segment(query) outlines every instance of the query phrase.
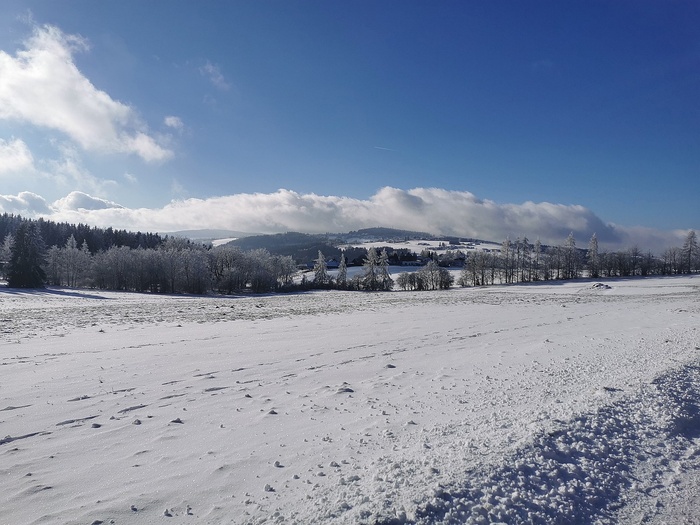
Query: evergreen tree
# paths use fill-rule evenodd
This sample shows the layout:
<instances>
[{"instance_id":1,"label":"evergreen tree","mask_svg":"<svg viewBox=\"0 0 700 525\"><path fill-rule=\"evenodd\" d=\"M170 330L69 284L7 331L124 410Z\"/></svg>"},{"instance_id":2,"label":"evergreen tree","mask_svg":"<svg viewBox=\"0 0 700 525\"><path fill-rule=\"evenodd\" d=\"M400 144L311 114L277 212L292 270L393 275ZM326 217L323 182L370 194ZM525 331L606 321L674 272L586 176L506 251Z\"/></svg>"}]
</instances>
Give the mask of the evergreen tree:
<instances>
[{"instance_id":1,"label":"evergreen tree","mask_svg":"<svg viewBox=\"0 0 700 525\"><path fill-rule=\"evenodd\" d=\"M327 268L327 264L325 258L321 250L319 250L317 259L315 260L314 269L314 277L313 282L315 286L324 287L330 282L330 278L328 274Z\"/></svg>"},{"instance_id":2,"label":"evergreen tree","mask_svg":"<svg viewBox=\"0 0 700 525\"><path fill-rule=\"evenodd\" d=\"M587 255L588 263L589 277L594 278L598 278L600 274L600 268L599 253L598 242L596 234L594 232L590 240Z\"/></svg>"},{"instance_id":3,"label":"evergreen tree","mask_svg":"<svg viewBox=\"0 0 700 525\"><path fill-rule=\"evenodd\" d=\"M2 245L0 245L0 277L6 277L9 269L9 262L11 257L12 249L14 242L14 237L11 233L7 233L4 238Z\"/></svg>"},{"instance_id":4,"label":"evergreen tree","mask_svg":"<svg viewBox=\"0 0 700 525\"><path fill-rule=\"evenodd\" d=\"M46 280L46 276L43 267L45 260L46 249L37 224L33 222L23 222L17 230L10 256L8 276L8 286L15 288L38 288L43 287Z\"/></svg>"},{"instance_id":5,"label":"evergreen tree","mask_svg":"<svg viewBox=\"0 0 700 525\"><path fill-rule=\"evenodd\" d=\"M380 255L379 260L379 278L380 290L387 291L391 290L393 288L394 282L390 275L389 270L389 260L387 250L383 249Z\"/></svg>"},{"instance_id":6,"label":"evergreen tree","mask_svg":"<svg viewBox=\"0 0 700 525\"><path fill-rule=\"evenodd\" d=\"M364 289L373 291L379 289L379 259L375 248L371 247L367 252L367 256L363 264L364 272L362 279L362 285Z\"/></svg>"},{"instance_id":7,"label":"evergreen tree","mask_svg":"<svg viewBox=\"0 0 700 525\"><path fill-rule=\"evenodd\" d=\"M563 279L573 279L578 277L579 270L578 253L576 247L576 242L572 231L568 236L563 251Z\"/></svg>"},{"instance_id":8,"label":"evergreen tree","mask_svg":"<svg viewBox=\"0 0 700 525\"><path fill-rule=\"evenodd\" d=\"M341 254L336 281L338 287L343 289L347 287L347 265L345 255Z\"/></svg>"},{"instance_id":9,"label":"evergreen tree","mask_svg":"<svg viewBox=\"0 0 700 525\"><path fill-rule=\"evenodd\" d=\"M682 265L684 273L691 273L697 270L697 260L700 253L696 232L692 229L686 237L681 251L683 259Z\"/></svg>"}]
</instances>

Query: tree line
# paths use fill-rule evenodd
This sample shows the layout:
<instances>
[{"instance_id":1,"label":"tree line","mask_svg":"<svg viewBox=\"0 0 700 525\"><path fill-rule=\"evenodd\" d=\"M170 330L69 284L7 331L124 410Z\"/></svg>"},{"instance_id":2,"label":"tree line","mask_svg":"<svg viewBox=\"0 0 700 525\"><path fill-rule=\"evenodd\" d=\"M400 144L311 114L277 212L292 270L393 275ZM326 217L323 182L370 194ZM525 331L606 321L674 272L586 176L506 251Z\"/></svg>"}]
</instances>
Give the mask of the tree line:
<instances>
[{"instance_id":1,"label":"tree line","mask_svg":"<svg viewBox=\"0 0 700 525\"><path fill-rule=\"evenodd\" d=\"M156 293L227 294L249 291L256 293L287 291L311 288L382 291L397 288L401 290L434 290L460 286L478 286L579 278L585 276L593 278L680 274L700 272L700 251L695 231L689 232L682 246L668 249L660 256L634 248L613 252L600 251L595 233L585 249L578 248L572 233L560 246L542 246L540 242L530 243L527 239L505 240L499 250L448 250L442 253L428 251L408 257L405 249L396 250L371 248L352 260L363 269L348 277L348 260L342 252L337 270L329 271L325 253L320 249L312 270L296 280L299 264L292 256L273 254L262 248L246 250L230 245L216 247L195 243L182 238L63 225L41 220L28 220L6 215L0 217L0 234L0 275L6 278L10 287L68 286ZM415 263L417 259L423 262L417 270L391 277L389 267L403 261ZM89 242L111 242L96 251ZM456 280L453 270L456 266L462 266ZM65 240L50 245L48 240L62 239L67 234Z\"/></svg>"},{"instance_id":2,"label":"tree line","mask_svg":"<svg viewBox=\"0 0 700 525\"><path fill-rule=\"evenodd\" d=\"M211 291L226 293L248 290L255 292L277 291L290 286L297 270L295 261L290 257L272 255L265 250L244 251L234 247L223 246L214 248L175 237L167 237L155 248L121 246L115 245L92 255L85 241L80 246L72 234L62 246L54 245L47 249L36 221L26 221L13 233L6 236L0 248L1 269L10 287L37 287L47 285L158 293L180 293L203 294Z\"/></svg>"},{"instance_id":3,"label":"tree line","mask_svg":"<svg viewBox=\"0 0 700 525\"><path fill-rule=\"evenodd\" d=\"M164 237L153 233L132 232L118 229L93 227L83 224L58 223L41 218L35 221L28 221L35 223L46 246L63 246L72 235L80 247L85 244L92 255L115 246L126 246L134 249L140 247L147 249L155 249L164 241ZM29 220L18 215L3 213L0 217L0 242L4 241L8 234L15 235L21 224Z\"/></svg>"},{"instance_id":4,"label":"tree line","mask_svg":"<svg viewBox=\"0 0 700 525\"><path fill-rule=\"evenodd\" d=\"M507 239L502 243L500 251L482 251L469 253L457 282L462 286L473 286L573 279L584 277L597 278L687 274L700 272L700 253L696 232L689 231L682 246L667 249L658 257L649 251L644 252L635 246L626 250L608 252L600 251L596 234L590 238L587 249L578 248L573 234L569 235L563 244L556 246L542 246L538 239L533 245L526 238L513 241Z\"/></svg>"}]
</instances>

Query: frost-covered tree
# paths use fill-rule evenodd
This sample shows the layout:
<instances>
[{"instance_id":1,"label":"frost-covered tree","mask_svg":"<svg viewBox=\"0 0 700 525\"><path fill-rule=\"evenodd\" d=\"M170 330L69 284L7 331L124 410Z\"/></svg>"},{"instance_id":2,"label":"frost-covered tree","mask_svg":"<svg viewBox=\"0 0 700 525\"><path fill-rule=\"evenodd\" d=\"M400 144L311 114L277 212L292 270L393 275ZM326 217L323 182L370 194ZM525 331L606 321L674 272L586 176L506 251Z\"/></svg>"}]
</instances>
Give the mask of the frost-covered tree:
<instances>
[{"instance_id":1,"label":"frost-covered tree","mask_svg":"<svg viewBox=\"0 0 700 525\"><path fill-rule=\"evenodd\" d=\"M447 289L451 287L454 281L454 278L448 270L439 266L436 262L431 260L417 272L421 283L420 289L429 290Z\"/></svg>"},{"instance_id":2,"label":"frost-covered tree","mask_svg":"<svg viewBox=\"0 0 700 525\"><path fill-rule=\"evenodd\" d=\"M134 255L129 247L125 246L118 247L113 246L106 251L98 253L94 257L94 261L93 278L97 287L106 289L119 290L126 290L135 289Z\"/></svg>"},{"instance_id":3,"label":"frost-covered tree","mask_svg":"<svg viewBox=\"0 0 700 525\"><path fill-rule=\"evenodd\" d=\"M294 259L290 256L274 255L276 256L272 256L272 263L277 280L280 286L284 287L292 285L294 275L297 273L297 268Z\"/></svg>"},{"instance_id":4,"label":"frost-covered tree","mask_svg":"<svg viewBox=\"0 0 700 525\"><path fill-rule=\"evenodd\" d=\"M175 293L183 276L184 268L184 260L183 253L189 246L188 240L177 237L168 237L159 249L159 253L168 288L167 291L171 293Z\"/></svg>"},{"instance_id":5,"label":"frost-covered tree","mask_svg":"<svg viewBox=\"0 0 700 525\"><path fill-rule=\"evenodd\" d=\"M440 268L435 260L431 260L418 271L418 276L422 282L421 288L425 290L435 290L440 288Z\"/></svg>"},{"instance_id":6,"label":"frost-covered tree","mask_svg":"<svg viewBox=\"0 0 700 525\"><path fill-rule=\"evenodd\" d=\"M700 250L698 243L696 232L692 230L688 232L681 249L683 273L692 273L698 271L698 260L700 256Z\"/></svg>"},{"instance_id":7,"label":"frost-covered tree","mask_svg":"<svg viewBox=\"0 0 700 525\"><path fill-rule=\"evenodd\" d=\"M53 286L62 286L64 283L62 279L63 271L63 261L62 252L59 247L54 245L47 250L45 260L44 269L46 276L46 283Z\"/></svg>"},{"instance_id":8,"label":"frost-covered tree","mask_svg":"<svg viewBox=\"0 0 700 525\"><path fill-rule=\"evenodd\" d=\"M39 288L45 286L46 276L43 266L45 263L46 249L37 224L33 222L23 222L17 229L10 255L9 268L7 276L8 286L15 288Z\"/></svg>"},{"instance_id":9,"label":"frost-covered tree","mask_svg":"<svg viewBox=\"0 0 700 525\"><path fill-rule=\"evenodd\" d=\"M665 274L671 275L675 274L680 273L682 265L680 261L681 261L682 257L681 250L675 247L673 247L668 249L663 253L662 258L662 262Z\"/></svg>"},{"instance_id":10,"label":"frost-covered tree","mask_svg":"<svg viewBox=\"0 0 700 525\"><path fill-rule=\"evenodd\" d=\"M89 251L85 242L83 243L83 247L79 248L77 243L75 237L71 234L64 247L61 251L63 273L65 277L65 282L67 286L72 287L78 286L88 269L90 264L90 256Z\"/></svg>"},{"instance_id":11,"label":"frost-covered tree","mask_svg":"<svg viewBox=\"0 0 700 525\"><path fill-rule=\"evenodd\" d=\"M524 237L521 243L521 247L520 280L523 282L530 282L532 279L532 273L531 258L532 246L529 241L527 237Z\"/></svg>"},{"instance_id":12,"label":"frost-covered tree","mask_svg":"<svg viewBox=\"0 0 700 525\"><path fill-rule=\"evenodd\" d=\"M206 251L203 245L192 245L190 248L183 251L182 256L183 261L182 268L182 291L192 294L205 294L211 285L211 277L208 271Z\"/></svg>"},{"instance_id":13,"label":"frost-covered tree","mask_svg":"<svg viewBox=\"0 0 700 525\"><path fill-rule=\"evenodd\" d=\"M563 279L573 279L579 277L580 267L580 260L579 253L576 247L576 242L572 231L568 236L562 251L562 258L561 262L563 265Z\"/></svg>"},{"instance_id":14,"label":"frost-covered tree","mask_svg":"<svg viewBox=\"0 0 700 525\"><path fill-rule=\"evenodd\" d=\"M471 285L475 286L477 281L476 262L476 252L472 252L467 254L464 266L460 272L460 275L457 282L459 286L465 287Z\"/></svg>"},{"instance_id":15,"label":"frost-covered tree","mask_svg":"<svg viewBox=\"0 0 700 525\"><path fill-rule=\"evenodd\" d=\"M340 259L336 280L336 284L339 288L343 289L347 287L347 264L346 259L344 254L341 254Z\"/></svg>"},{"instance_id":16,"label":"frost-covered tree","mask_svg":"<svg viewBox=\"0 0 700 525\"><path fill-rule=\"evenodd\" d=\"M627 250L628 259L629 275L638 275L641 264L642 255L638 245L634 245Z\"/></svg>"},{"instance_id":17,"label":"frost-covered tree","mask_svg":"<svg viewBox=\"0 0 700 525\"><path fill-rule=\"evenodd\" d=\"M538 237L533 248L532 267L532 281L540 281L542 278L540 273L541 267L542 246L539 238Z\"/></svg>"},{"instance_id":18,"label":"frost-covered tree","mask_svg":"<svg viewBox=\"0 0 700 525\"><path fill-rule=\"evenodd\" d=\"M216 288L219 292L227 294L242 290L246 287L247 282L243 271L242 270L244 257L244 253L240 248L236 247L223 245L214 249L210 257L210 267L213 273L213 277Z\"/></svg>"},{"instance_id":19,"label":"frost-covered tree","mask_svg":"<svg viewBox=\"0 0 700 525\"><path fill-rule=\"evenodd\" d=\"M0 244L0 277L6 277L9 266L9 262L11 255L12 247L14 243L14 236L8 232L3 240L2 244Z\"/></svg>"},{"instance_id":20,"label":"frost-covered tree","mask_svg":"<svg viewBox=\"0 0 700 525\"><path fill-rule=\"evenodd\" d=\"M397 275L396 280L396 285L402 290L412 290L410 280L409 273L404 272Z\"/></svg>"},{"instance_id":21,"label":"frost-covered tree","mask_svg":"<svg viewBox=\"0 0 700 525\"><path fill-rule=\"evenodd\" d=\"M542 255L542 276L543 280L549 280L553 279L557 280L561 279L562 271L562 252L563 250L561 246L551 246L546 247Z\"/></svg>"},{"instance_id":22,"label":"frost-covered tree","mask_svg":"<svg viewBox=\"0 0 700 525\"><path fill-rule=\"evenodd\" d=\"M513 264L513 256L510 238L506 238L502 243L500 252L501 264L501 282L510 283L513 281L513 275L514 271Z\"/></svg>"},{"instance_id":23,"label":"frost-covered tree","mask_svg":"<svg viewBox=\"0 0 700 525\"><path fill-rule=\"evenodd\" d=\"M589 242L587 254L587 262L589 277L594 278L598 278L600 274L599 248L596 233L593 234Z\"/></svg>"},{"instance_id":24,"label":"frost-covered tree","mask_svg":"<svg viewBox=\"0 0 700 525\"><path fill-rule=\"evenodd\" d=\"M379 261L379 278L380 290L387 291L391 290L394 286L394 282L390 275L389 270L389 259L388 254L386 249L383 249L380 254Z\"/></svg>"},{"instance_id":25,"label":"frost-covered tree","mask_svg":"<svg viewBox=\"0 0 700 525\"><path fill-rule=\"evenodd\" d=\"M643 276L647 276L657 272L658 268L655 268L655 259L651 251L647 251L647 253L640 257L640 274Z\"/></svg>"},{"instance_id":26,"label":"frost-covered tree","mask_svg":"<svg viewBox=\"0 0 700 525\"><path fill-rule=\"evenodd\" d=\"M379 259L375 248L371 247L367 252L367 255L363 264L362 287L367 290L375 290L379 289Z\"/></svg>"},{"instance_id":27,"label":"frost-covered tree","mask_svg":"<svg viewBox=\"0 0 700 525\"><path fill-rule=\"evenodd\" d=\"M133 272L133 282L134 290L141 292L158 292L159 288L159 278L160 272L157 272L158 264L153 264L157 258L157 252L153 250L147 250L142 247L136 249L131 251Z\"/></svg>"},{"instance_id":28,"label":"frost-covered tree","mask_svg":"<svg viewBox=\"0 0 700 525\"><path fill-rule=\"evenodd\" d=\"M320 287L324 287L330 282L330 278L327 269L327 265L325 257L321 250L319 250L317 259L315 260L313 269L314 273L314 277L313 282L315 286Z\"/></svg>"},{"instance_id":29,"label":"frost-covered tree","mask_svg":"<svg viewBox=\"0 0 700 525\"><path fill-rule=\"evenodd\" d=\"M278 283L272 262L273 258L267 249L257 249L245 253L246 272L248 276L251 291L258 293L268 292L276 289Z\"/></svg>"},{"instance_id":30,"label":"frost-covered tree","mask_svg":"<svg viewBox=\"0 0 700 525\"><path fill-rule=\"evenodd\" d=\"M389 274L388 267L388 256L385 249L379 256L373 246L368 251L363 266L364 271L361 278L361 285L362 289L373 291L384 291L391 290L394 283Z\"/></svg>"}]
</instances>

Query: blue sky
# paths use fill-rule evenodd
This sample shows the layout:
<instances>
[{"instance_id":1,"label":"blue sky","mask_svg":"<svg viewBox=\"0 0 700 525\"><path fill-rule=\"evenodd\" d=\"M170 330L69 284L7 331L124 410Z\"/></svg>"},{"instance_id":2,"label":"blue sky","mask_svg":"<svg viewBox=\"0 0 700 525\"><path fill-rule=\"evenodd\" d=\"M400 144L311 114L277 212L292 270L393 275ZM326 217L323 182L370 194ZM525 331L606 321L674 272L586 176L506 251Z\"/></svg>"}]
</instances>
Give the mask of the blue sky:
<instances>
[{"instance_id":1,"label":"blue sky","mask_svg":"<svg viewBox=\"0 0 700 525\"><path fill-rule=\"evenodd\" d=\"M0 6L0 211L134 229L163 231L205 227L252 231L339 231L381 225L493 238L526 236L553 243L573 230L582 245L593 232L611 246L638 245L655 249L678 243L688 229L700 227L700 4L694 1L529 1L218 1L5 1Z\"/></svg>"}]
</instances>

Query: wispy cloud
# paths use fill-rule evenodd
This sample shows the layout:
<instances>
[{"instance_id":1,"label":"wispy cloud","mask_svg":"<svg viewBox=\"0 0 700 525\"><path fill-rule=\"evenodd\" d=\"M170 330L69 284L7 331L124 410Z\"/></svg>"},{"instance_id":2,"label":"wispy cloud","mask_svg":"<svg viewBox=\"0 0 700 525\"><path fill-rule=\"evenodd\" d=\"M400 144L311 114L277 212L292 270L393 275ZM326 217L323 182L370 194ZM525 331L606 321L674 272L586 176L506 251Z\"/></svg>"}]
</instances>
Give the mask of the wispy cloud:
<instances>
[{"instance_id":1,"label":"wispy cloud","mask_svg":"<svg viewBox=\"0 0 700 525\"><path fill-rule=\"evenodd\" d=\"M43 216L54 220L150 231L169 231L210 228L269 233L291 231L314 232L344 232L367 227L382 226L499 241L507 238L526 237L533 241L539 237L544 244L561 244L571 231L583 248L592 234L596 233L602 247L612 249L628 248L634 245L657 252L681 244L687 231L663 231L646 228L628 227L607 223L584 206L547 203L498 204L492 201L479 199L471 193L432 188L418 188L407 190L385 187L368 199L304 194L282 189L272 193L240 194L202 199L175 200L161 208L128 209L114 204L97 207L76 207L76 202L87 202L89 196L82 195L57 201L48 207L41 197L0 196L0 210L35 216Z\"/></svg>"},{"instance_id":2,"label":"wispy cloud","mask_svg":"<svg viewBox=\"0 0 700 525\"><path fill-rule=\"evenodd\" d=\"M60 158L43 161L42 166L41 176L51 180L63 187L89 191L93 193L101 194L106 193L107 189L117 185L116 181L109 179L101 179L92 174L83 164L82 159L80 154L73 145L66 143L57 145L60 152Z\"/></svg>"},{"instance_id":3,"label":"wispy cloud","mask_svg":"<svg viewBox=\"0 0 700 525\"><path fill-rule=\"evenodd\" d=\"M171 157L173 153L152 136L133 108L128 105L113 99L104 91L98 89L82 74L73 61L73 54L89 50L88 42L79 35L70 35L51 25L35 27L31 36L24 43L24 47L13 56L0 49L0 119L15 121L53 130L63 133L85 150L95 152L136 154L146 161L162 161Z\"/></svg>"},{"instance_id":4,"label":"wispy cloud","mask_svg":"<svg viewBox=\"0 0 700 525\"><path fill-rule=\"evenodd\" d=\"M181 198L187 195L187 191L183 184L177 179L172 179L170 189L172 195L176 197L180 197Z\"/></svg>"},{"instance_id":5,"label":"wispy cloud","mask_svg":"<svg viewBox=\"0 0 700 525\"><path fill-rule=\"evenodd\" d=\"M4 174L13 174L30 171L34 171L34 159L26 143L20 139L14 139L7 141L0 139L0 177Z\"/></svg>"},{"instance_id":6,"label":"wispy cloud","mask_svg":"<svg viewBox=\"0 0 700 525\"><path fill-rule=\"evenodd\" d=\"M164 120L164 124L168 127L172 128L178 131L184 129L184 124L182 120L178 117L174 116L166 116Z\"/></svg>"},{"instance_id":7,"label":"wispy cloud","mask_svg":"<svg viewBox=\"0 0 700 525\"><path fill-rule=\"evenodd\" d=\"M222 91L226 91L230 89L230 84L227 82L222 73L219 66L207 61L200 69L200 73L204 76L208 78L211 83L217 88Z\"/></svg>"}]
</instances>

